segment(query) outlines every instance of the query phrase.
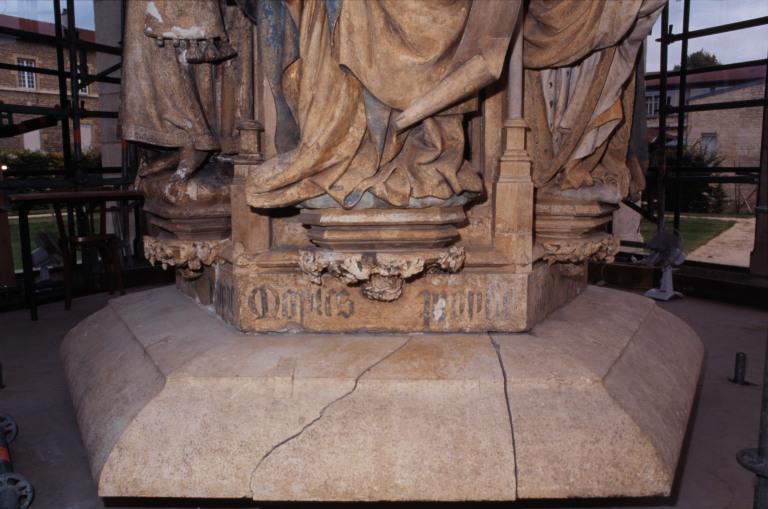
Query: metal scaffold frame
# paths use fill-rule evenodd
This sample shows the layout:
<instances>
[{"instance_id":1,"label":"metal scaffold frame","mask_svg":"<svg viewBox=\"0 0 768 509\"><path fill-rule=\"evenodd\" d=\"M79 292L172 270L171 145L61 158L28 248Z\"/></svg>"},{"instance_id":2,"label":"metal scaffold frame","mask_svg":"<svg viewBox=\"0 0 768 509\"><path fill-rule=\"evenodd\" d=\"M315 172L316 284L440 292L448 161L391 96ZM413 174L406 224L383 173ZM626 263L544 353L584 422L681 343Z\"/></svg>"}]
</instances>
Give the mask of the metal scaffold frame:
<instances>
[{"instance_id":1,"label":"metal scaffold frame","mask_svg":"<svg viewBox=\"0 0 768 509\"><path fill-rule=\"evenodd\" d=\"M51 0L53 5L55 36L18 28L0 27L0 33L26 41L55 47L57 65L55 69L40 67L29 67L0 62L0 70L22 71L57 77L59 104L53 107L0 103L0 118L5 119L0 128L0 135L13 136L58 124L61 132L61 142L64 170L39 169L23 172L6 171L0 181L0 189L15 189L38 190L64 187L71 188L105 186L123 187L132 184L135 173L135 157L131 146L124 144L122 150L122 162L120 167L100 167L97 173L87 173L81 165L83 158L80 130L82 118L118 118L118 111L88 110L80 97L80 89L94 83L120 84L120 78L109 76L121 69L121 61L95 74L88 73L87 52L103 53L122 56L122 48L88 41L81 39L76 25L75 0L66 0L66 20L62 19L62 0ZM31 114L40 116L14 123L12 114ZM123 13L125 8L125 0L121 0Z\"/></svg>"},{"instance_id":2,"label":"metal scaffold frame","mask_svg":"<svg viewBox=\"0 0 768 509\"><path fill-rule=\"evenodd\" d=\"M758 196L756 210L756 235L751 267L753 274L768 275L768 184L768 129L766 120L768 107L768 58L692 69L688 68L688 42L692 39L768 25L768 16L761 17L694 30L690 30L691 0L683 0L683 16L681 33L673 33L673 27L669 22L669 6L664 6L661 16L660 57L660 72L646 74L646 79L659 79L660 98L658 115L659 137L662 141L656 163L649 168L648 177L656 179L656 196L646 196L647 209L628 202L624 203L655 223L658 231L664 228L667 214L667 194L671 193L672 201L673 227L675 231L680 231L681 203L681 188L688 182L696 181L710 183L758 183ZM763 107L763 120L760 165L756 167L700 167L684 166L683 153L686 143L687 114L693 112L743 108ZM758 65L766 66L766 85L763 98L757 99L692 104L688 103L688 77L696 74L752 67ZM677 105L667 104L668 82L669 77L679 77L679 97ZM669 45L680 42L680 69L668 70ZM674 129L675 153L670 166L667 161L666 144L667 134L670 129ZM676 116L677 124L671 128L667 127L667 119ZM625 245L636 245L632 241Z\"/></svg>"}]
</instances>

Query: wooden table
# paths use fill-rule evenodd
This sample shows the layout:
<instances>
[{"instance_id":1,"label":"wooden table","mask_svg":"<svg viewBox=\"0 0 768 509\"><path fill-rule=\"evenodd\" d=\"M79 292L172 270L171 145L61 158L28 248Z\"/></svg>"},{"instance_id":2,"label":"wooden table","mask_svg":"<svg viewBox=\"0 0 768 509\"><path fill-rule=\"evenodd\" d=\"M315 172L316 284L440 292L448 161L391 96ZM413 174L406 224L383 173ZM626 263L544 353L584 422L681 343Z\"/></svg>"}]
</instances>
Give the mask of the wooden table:
<instances>
[{"instance_id":1,"label":"wooden table","mask_svg":"<svg viewBox=\"0 0 768 509\"><path fill-rule=\"evenodd\" d=\"M35 278L31 255L31 245L29 225L29 212L35 205L59 203L66 204L68 208L74 205L108 201L127 202L134 201L142 203L145 198L141 192L133 190L96 189L56 191L19 194L10 196L10 203L18 210L21 247L22 255L25 302L30 311L32 320L38 320L35 290ZM135 223L137 232L134 244L134 252L142 252L141 218L141 207L137 206L134 210Z\"/></svg>"}]
</instances>

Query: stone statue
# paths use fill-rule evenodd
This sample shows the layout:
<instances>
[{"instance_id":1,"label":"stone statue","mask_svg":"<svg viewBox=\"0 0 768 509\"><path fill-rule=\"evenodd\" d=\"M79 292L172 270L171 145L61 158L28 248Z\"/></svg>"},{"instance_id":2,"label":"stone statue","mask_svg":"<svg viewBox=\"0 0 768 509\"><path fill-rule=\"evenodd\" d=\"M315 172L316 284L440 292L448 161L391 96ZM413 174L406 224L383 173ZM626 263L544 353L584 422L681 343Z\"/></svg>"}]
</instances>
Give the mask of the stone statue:
<instances>
[{"instance_id":1,"label":"stone statue","mask_svg":"<svg viewBox=\"0 0 768 509\"><path fill-rule=\"evenodd\" d=\"M295 324L313 330L368 330L382 316L376 305L393 304L412 322L379 324L385 330L523 330L584 288L587 260L611 260L619 245L607 228L617 203L643 188L642 123L633 121L639 51L665 0L314 0L158 0L129 2L126 35L123 137L158 150L139 169L140 188L146 191L150 231L145 243L148 258L177 268L182 281L193 281L205 274L223 316L245 330L278 330ZM339 321L323 314L335 308L345 320Z\"/></svg>"},{"instance_id":2,"label":"stone statue","mask_svg":"<svg viewBox=\"0 0 768 509\"><path fill-rule=\"evenodd\" d=\"M210 162L200 178L192 179L193 175L204 167L213 153L231 154L237 151L236 120L245 116L250 104L249 80L243 80L244 75L250 72L250 25L238 9L221 4L216 0L192 0L181 2L170 0L136 0L126 4L126 29L123 62L124 85L122 89L121 126L123 138L155 150L154 157L146 153L138 172L139 188L158 201L189 206L222 204L229 202L227 171L231 174L231 167L219 161Z\"/></svg>"},{"instance_id":3,"label":"stone statue","mask_svg":"<svg viewBox=\"0 0 768 509\"><path fill-rule=\"evenodd\" d=\"M244 11L265 29L259 31L263 69L276 105L276 154L248 179L248 202L259 209L300 204L306 207L425 207L463 204L484 191L478 169L465 159L464 115L477 113L476 93L499 79L518 14L520 2L499 0L447 2L394 0L378 2L239 0ZM632 110L633 95L623 93L631 85L637 52L665 0L590 1L568 0L557 2L531 1L524 23L527 109L536 161L534 181L538 188L582 190L582 196L594 196L613 202L643 187L642 171L623 160L632 125L623 112ZM183 185L213 152L236 153L235 114L247 109L242 91L234 91L251 54L245 43L236 51L229 42L247 30L235 8L215 0L192 0L183 4L169 0L137 1L128 5L125 63L126 74L149 77L142 80L125 80L122 122L124 139L174 149L142 165L140 178L171 169L175 171L158 191L172 202L181 198ZM231 59L239 54L237 71L233 72Z\"/></svg>"},{"instance_id":4,"label":"stone statue","mask_svg":"<svg viewBox=\"0 0 768 509\"><path fill-rule=\"evenodd\" d=\"M255 19L270 28L264 34L266 51L271 89L277 104L278 156L271 158L248 181L248 202L255 207L277 207L299 204L306 207L424 207L462 204L483 191L478 172L464 157L465 139L463 115L476 112L471 98L500 77L506 52L518 15L519 3L506 1L416 2L398 0L377 2L261 2L271 8L249 7ZM596 188L582 194L616 202L628 193L631 181L642 188L642 173L628 168L624 159L632 121L623 114L632 110L633 95L623 93L631 84L638 50L665 0L533 2L532 1L524 19L525 61L528 82L527 107L531 114L535 160L543 162L534 169L536 187L545 187L554 180L561 189Z\"/></svg>"},{"instance_id":5,"label":"stone statue","mask_svg":"<svg viewBox=\"0 0 768 509\"><path fill-rule=\"evenodd\" d=\"M514 501L575 498L667 496L672 490L704 352L692 328L643 297L606 288L586 288L587 262L612 258L617 244L608 227L616 202L643 185L634 141L641 139L633 115L639 48L662 4L657 0L133 0L128 2L123 114L124 136L158 152L141 167L140 187L147 192L145 254L176 271L176 287L155 288L117 298L73 329L62 342L62 361L99 496L246 499L263 502ZM220 178L203 193L206 175Z\"/></svg>"},{"instance_id":6,"label":"stone statue","mask_svg":"<svg viewBox=\"0 0 768 509\"><path fill-rule=\"evenodd\" d=\"M314 208L339 207L429 207L463 204L484 190L478 170L465 160L464 114L476 111L475 94L500 77L520 4L503 0L436 2L386 0L379 2L263 2L271 8L250 8L259 23L266 26L263 44L272 92L278 105L278 149L286 148L248 177L248 203L259 208L297 205ZM270 47L282 48L277 54Z\"/></svg>"},{"instance_id":7,"label":"stone statue","mask_svg":"<svg viewBox=\"0 0 768 509\"><path fill-rule=\"evenodd\" d=\"M526 117L531 125L531 154L535 162L533 179L536 186L557 194L616 203L631 193L636 195L644 186L644 175L635 158L628 158L628 146L632 133L632 114L634 103L635 62L641 46L667 0L592 1L568 0L555 2L533 0L524 21L524 61L526 69Z\"/></svg>"}]
</instances>

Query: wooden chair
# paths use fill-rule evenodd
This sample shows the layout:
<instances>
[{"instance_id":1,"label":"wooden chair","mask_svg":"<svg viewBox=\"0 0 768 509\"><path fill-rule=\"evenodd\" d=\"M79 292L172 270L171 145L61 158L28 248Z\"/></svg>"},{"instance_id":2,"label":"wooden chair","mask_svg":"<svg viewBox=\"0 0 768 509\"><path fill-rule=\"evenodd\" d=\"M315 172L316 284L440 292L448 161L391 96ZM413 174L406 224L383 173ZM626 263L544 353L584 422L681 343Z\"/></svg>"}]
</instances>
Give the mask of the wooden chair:
<instances>
[{"instance_id":1,"label":"wooden chair","mask_svg":"<svg viewBox=\"0 0 768 509\"><path fill-rule=\"evenodd\" d=\"M70 235L62 217L62 203L53 203L59 232L60 246L62 253L64 272L65 296L65 309L69 310L71 306L72 292L72 275L77 263L76 254L78 248L93 247L97 249L107 276L111 273L111 277L107 277L110 295L114 293L115 287L122 295L124 292L120 254L120 241L117 235L106 233L107 208L105 201L86 204L86 210L88 225L88 235ZM99 220L98 225L94 224L94 218L97 213ZM97 230L96 225L99 233L93 233Z\"/></svg>"}]
</instances>

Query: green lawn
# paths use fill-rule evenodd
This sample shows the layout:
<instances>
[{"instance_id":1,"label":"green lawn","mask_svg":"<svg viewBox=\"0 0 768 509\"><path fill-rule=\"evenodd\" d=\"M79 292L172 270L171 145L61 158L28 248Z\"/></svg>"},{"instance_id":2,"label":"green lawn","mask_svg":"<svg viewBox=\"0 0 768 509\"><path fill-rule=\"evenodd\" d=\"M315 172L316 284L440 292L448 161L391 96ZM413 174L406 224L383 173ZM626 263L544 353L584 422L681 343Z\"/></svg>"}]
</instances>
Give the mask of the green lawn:
<instances>
[{"instance_id":1,"label":"green lawn","mask_svg":"<svg viewBox=\"0 0 768 509\"><path fill-rule=\"evenodd\" d=\"M687 214L680 219L680 233L683 243L683 250L688 253L703 245L710 240L735 224L734 220L714 219L703 217L691 217ZM656 232L656 224L643 220L640 226L640 231L643 237L646 242L650 240ZM666 218L666 228L672 231L673 221L672 217Z\"/></svg>"},{"instance_id":2,"label":"green lawn","mask_svg":"<svg viewBox=\"0 0 768 509\"><path fill-rule=\"evenodd\" d=\"M54 240L58 237L58 230L56 224L55 216L51 214L37 213L29 218L31 246L33 251L37 246L36 236L38 231L44 230L48 232ZM20 235L17 216L9 216L11 234L11 238L14 266L15 270L22 270Z\"/></svg>"},{"instance_id":3,"label":"green lawn","mask_svg":"<svg viewBox=\"0 0 768 509\"><path fill-rule=\"evenodd\" d=\"M756 217L754 212L750 213L711 213L703 212L705 213L697 212L682 212L680 217L698 217L711 218L716 217L722 219L744 219Z\"/></svg>"}]
</instances>

